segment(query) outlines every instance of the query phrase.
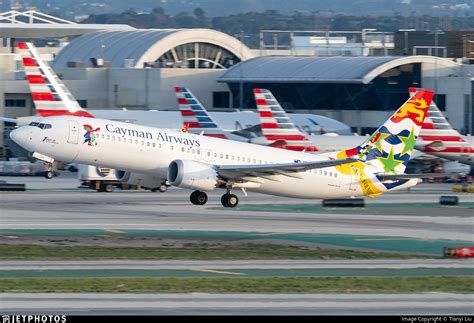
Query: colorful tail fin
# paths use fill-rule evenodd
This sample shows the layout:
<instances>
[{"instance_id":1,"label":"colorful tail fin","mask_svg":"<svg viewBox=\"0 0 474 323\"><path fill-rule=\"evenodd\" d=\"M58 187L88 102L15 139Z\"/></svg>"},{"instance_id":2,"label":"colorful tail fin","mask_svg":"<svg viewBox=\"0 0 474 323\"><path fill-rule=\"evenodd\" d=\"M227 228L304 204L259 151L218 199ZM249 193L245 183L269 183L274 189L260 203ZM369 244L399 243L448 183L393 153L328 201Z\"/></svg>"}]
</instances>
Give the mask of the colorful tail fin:
<instances>
[{"instance_id":1,"label":"colorful tail fin","mask_svg":"<svg viewBox=\"0 0 474 323\"><path fill-rule=\"evenodd\" d=\"M270 91L266 89L261 89L255 88L254 93L257 107L259 114L263 136L270 142L272 142L271 146L298 151L317 152L318 150L313 144L310 138L299 130L295 125ZM274 144L284 142L286 143L284 145Z\"/></svg>"},{"instance_id":2,"label":"colorful tail fin","mask_svg":"<svg viewBox=\"0 0 474 323\"><path fill-rule=\"evenodd\" d=\"M212 118L204 107L188 89L184 87L175 87L175 92L181 114L183 118L184 127L185 127L187 131L194 134L204 132L203 135L225 139L229 139L225 132L217 124Z\"/></svg>"},{"instance_id":3,"label":"colorful tail fin","mask_svg":"<svg viewBox=\"0 0 474 323\"><path fill-rule=\"evenodd\" d=\"M427 115L434 93L428 90L420 89L416 94L407 101L367 140L361 145L352 149L340 152L336 157L343 158L355 156L361 160L366 162L384 173L395 173L400 174L404 172L410 158L423 123Z\"/></svg>"},{"instance_id":4,"label":"colorful tail fin","mask_svg":"<svg viewBox=\"0 0 474 323\"><path fill-rule=\"evenodd\" d=\"M36 109L39 115L44 117L48 116L71 115L85 117L94 117L81 107L71 94L63 83L52 69L41 58L35 47L31 43L19 42L17 46L22 59L25 73Z\"/></svg>"}]
</instances>

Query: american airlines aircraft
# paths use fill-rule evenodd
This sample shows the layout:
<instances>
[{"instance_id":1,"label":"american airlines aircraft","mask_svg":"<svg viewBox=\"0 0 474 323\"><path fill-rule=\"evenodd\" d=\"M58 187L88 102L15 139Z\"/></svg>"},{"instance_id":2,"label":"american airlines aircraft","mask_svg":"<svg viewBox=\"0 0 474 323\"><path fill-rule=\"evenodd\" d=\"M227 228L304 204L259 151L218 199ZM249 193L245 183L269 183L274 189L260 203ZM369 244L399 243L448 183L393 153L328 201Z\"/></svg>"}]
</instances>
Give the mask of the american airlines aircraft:
<instances>
[{"instance_id":1,"label":"american airlines aircraft","mask_svg":"<svg viewBox=\"0 0 474 323\"><path fill-rule=\"evenodd\" d=\"M474 166L474 140L473 136L462 136L458 131L454 129L434 102L430 106L428 116L422 126L419 138L415 146L419 150L428 154L469 165ZM418 89L414 88L409 89L410 95L414 95Z\"/></svg>"},{"instance_id":2,"label":"american airlines aircraft","mask_svg":"<svg viewBox=\"0 0 474 323\"><path fill-rule=\"evenodd\" d=\"M309 136L299 130L290 119L288 115L270 91L266 89L254 89L255 98L260 117L262 128L262 137L252 138L249 142L259 144L268 145L285 149L318 153L344 150L359 144L366 138L357 136L335 135L323 135ZM443 168L446 174L461 173L468 174L474 162L474 150L473 145L474 141L471 136L462 136L455 130L451 126L433 100L430 106L428 115L423 123L421 131L412 155L412 159L429 160L443 158L453 161L443 163ZM417 88L409 88L409 93L412 97L416 92ZM467 166L458 162L465 162Z\"/></svg>"},{"instance_id":3,"label":"american airlines aircraft","mask_svg":"<svg viewBox=\"0 0 474 323\"><path fill-rule=\"evenodd\" d=\"M373 135L360 145L351 149L333 153L319 154L310 154L179 132L104 119L79 117L74 115L40 118L11 132L10 136L18 144L27 150L33 152L33 156L50 164L55 160L102 166L143 174L151 181L167 178L170 184L179 187L194 190L190 196L191 202L197 206L207 203L207 192L219 188L227 190L220 200L224 207L235 207L238 203L238 197L230 191L241 188L245 195L247 190L281 196L307 198L330 198L360 196L374 197L385 192L409 188L417 184L420 180L404 173L434 93L428 90L420 90L397 110ZM41 79L40 68L33 59L24 66L38 75L37 82L42 85L47 80ZM34 95L50 100L61 100L61 97L51 96L47 87L41 86Z\"/></svg>"}]
</instances>

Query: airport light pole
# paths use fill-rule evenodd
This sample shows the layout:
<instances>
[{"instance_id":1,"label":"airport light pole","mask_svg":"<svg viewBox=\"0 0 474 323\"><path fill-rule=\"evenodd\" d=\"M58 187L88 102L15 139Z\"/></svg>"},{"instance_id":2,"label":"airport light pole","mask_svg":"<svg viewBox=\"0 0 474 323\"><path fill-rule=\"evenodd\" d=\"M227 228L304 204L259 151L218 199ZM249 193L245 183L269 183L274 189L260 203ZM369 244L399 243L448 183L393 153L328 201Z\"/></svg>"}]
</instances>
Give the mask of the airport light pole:
<instances>
[{"instance_id":1,"label":"airport light pole","mask_svg":"<svg viewBox=\"0 0 474 323\"><path fill-rule=\"evenodd\" d=\"M417 30L415 29L399 29L400 32L404 32L404 55L408 55L408 32L413 32Z\"/></svg>"},{"instance_id":2,"label":"airport light pole","mask_svg":"<svg viewBox=\"0 0 474 323\"><path fill-rule=\"evenodd\" d=\"M438 58L439 60L438 53L438 47L439 40L438 42L439 35L444 34L444 32L440 30L436 30L432 32L429 34L434 34L434 38L435 43L434 48L435 46L435 70L434 87L435 95L434 100L436 103L438 96Z\"/></svg>"}]
</instances>

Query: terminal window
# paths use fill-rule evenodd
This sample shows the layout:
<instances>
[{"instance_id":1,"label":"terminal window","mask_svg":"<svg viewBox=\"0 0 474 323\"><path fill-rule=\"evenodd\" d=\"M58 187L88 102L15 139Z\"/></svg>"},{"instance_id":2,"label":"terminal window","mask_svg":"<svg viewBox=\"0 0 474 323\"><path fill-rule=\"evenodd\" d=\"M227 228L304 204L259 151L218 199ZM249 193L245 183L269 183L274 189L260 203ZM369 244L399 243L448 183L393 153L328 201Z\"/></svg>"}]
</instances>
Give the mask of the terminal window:
<instances>
[{"instance_id":1,"label":"terminal window","mask_svg":"<svg viewBox=\"0 0 474 323\"><path fill-rule=\"evenodd\" d=\"M218 108L229 108L230 106L230 93L228 92L213 92L213 107Z\"/></svg>"},{"instance_id":2,"label":"terminal window","mask_svg":"<svg viewBox=\"0 0 474 323\"><path fill-rule=\"evenodd\" d=\"M5 99L5 107L26 107L26 100L22 99Z\"/></svg>"}]
</instances>

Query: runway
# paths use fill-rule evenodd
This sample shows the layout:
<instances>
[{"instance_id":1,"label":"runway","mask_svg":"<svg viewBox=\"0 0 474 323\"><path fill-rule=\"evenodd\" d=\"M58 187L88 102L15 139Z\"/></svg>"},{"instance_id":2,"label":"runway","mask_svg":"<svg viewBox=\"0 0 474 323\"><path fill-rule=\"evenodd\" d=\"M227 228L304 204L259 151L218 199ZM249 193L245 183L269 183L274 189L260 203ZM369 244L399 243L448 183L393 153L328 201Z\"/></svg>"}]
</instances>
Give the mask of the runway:
<instances>
[{"instance_id":1,"label":"runway","mask_svg":"<svg viewBox=\"0 0 474 323\"><path fill-rule=\"evenodd\" d=\"M171 243L179 246L189 243L269 243L315 247L368 250L426 255L440 257L444 247L474 245L474 194L453 194L447 184L424 184L408 191L366 200L366 207L361 209L322 208L319 201L282 198L251 193L247 198L240 194L241 204L235 209L225 209L220 204L220 191L209 193L209 203L202 207L189 204L189 190L171 189L164 194L145 191L121 191L103 193L77 188L78 181L68 174L50 181L40 178L6 178L10 182L26 182L27 192L5 192L1 194L0 244L31 244L48 246L161 247ZM290 294L87 294L29 293L0 295L2 312L28 314L38 313L95 314L263 314L332 315L336 314L471 315L474 295L442 293L396 294L296 294L290 289ZM327 277L429 277L454 277L459 280L472 275L473 260L416 258L412 259L280 260L96 260L76 260L1 261L0 276L6 280L29 278L61 278L106 279L110 277L158 279L167 277L176 278L205 279L222 278L307 277L323 280ZM462 203L455 207L443 207L438 204L440 195L457 195Z\"/></svg>"},{"instance_id":2,"label":"runway","mask_svg":"<svg viewBox=\"0 0 474 323\"><path fill-rule=\"evenodd\" d=\"M355 259L347 260L300 260L296 259L290 260L275 259L273 260L159 260L49 260L33 261L19 260L1 261L0 271L9 270L16 270L37 269L46 270L105 269L179 269L200 270L210 268L221 270L238 269L332 269L338 268L349 269L363 268L402 269L425 268L463 268L474 269L474 259L396 259L392 260L382 259L359 260Z\"/></svg>"},{"instance_id":3,"label":"runway","mask_svg":"<svg viewBox=\"0 0 474 323\"><path fill-rule=\"evenodd\" d=\"M188 200L188 191L176 189L163 193L120 191L109 193L98 193L94 191L77 189L77 179L63 179L55 188L35 188L25 192L6 192L1 195L2 208L0 229L63 229L188 230L293 233L346 234L359 235L375 235L393 237L409 237L421 239L440 239L473 241L473 220L474 194L459 194L461 202L468 204L455 207L440 207L437 203L440 194L446 194L447 185L439 184L444 191L436 187L427 186L427 191L436 193L426 194L421 187L409 193L386 195L373 199L366 199L368 207L364 209L321 209L319 200L313 201L275 197L251 193L249 197L241 197L242 208L231 209L223 208L219 201L221 192L212 192L209 196L210 203L202 207L191 205ZM245 210L250 205L284 205L315 203L315 211L311 213L284 212ZM403 208L416 209L415 215L406 215ZM379 210L380 214L366 214L368 210ZM428 206L415 206L419 202L429 203ZM30 180L22 178L12 178L17 182ZM36 182L41 180L36 178L32 187L40 187ZM390 206L379 206L384 203Z\"/></svg>"},{"instance_id":4,"label":"runway","mask_svg":"<svg viewBox=\"0 0 474 323\"><path fill-rule=\"evenodd\" d=\"M213 315L221 314L226 315L238 314L255 315L271 314L276 315L424 315L474 315L473 305L474 295L465 295L444 293L428 294L400 294L396 295L378 294L287 294L283 295L265 294L131 294L105 294L101 293L69 294L28 294L7 294L0 294L2 314L55 314L98 315L102 314L125 315L129 314L150 315L184 315L188 314ZM29 308L24 309L27 303Z\"/></svg>"}]
</instances>

